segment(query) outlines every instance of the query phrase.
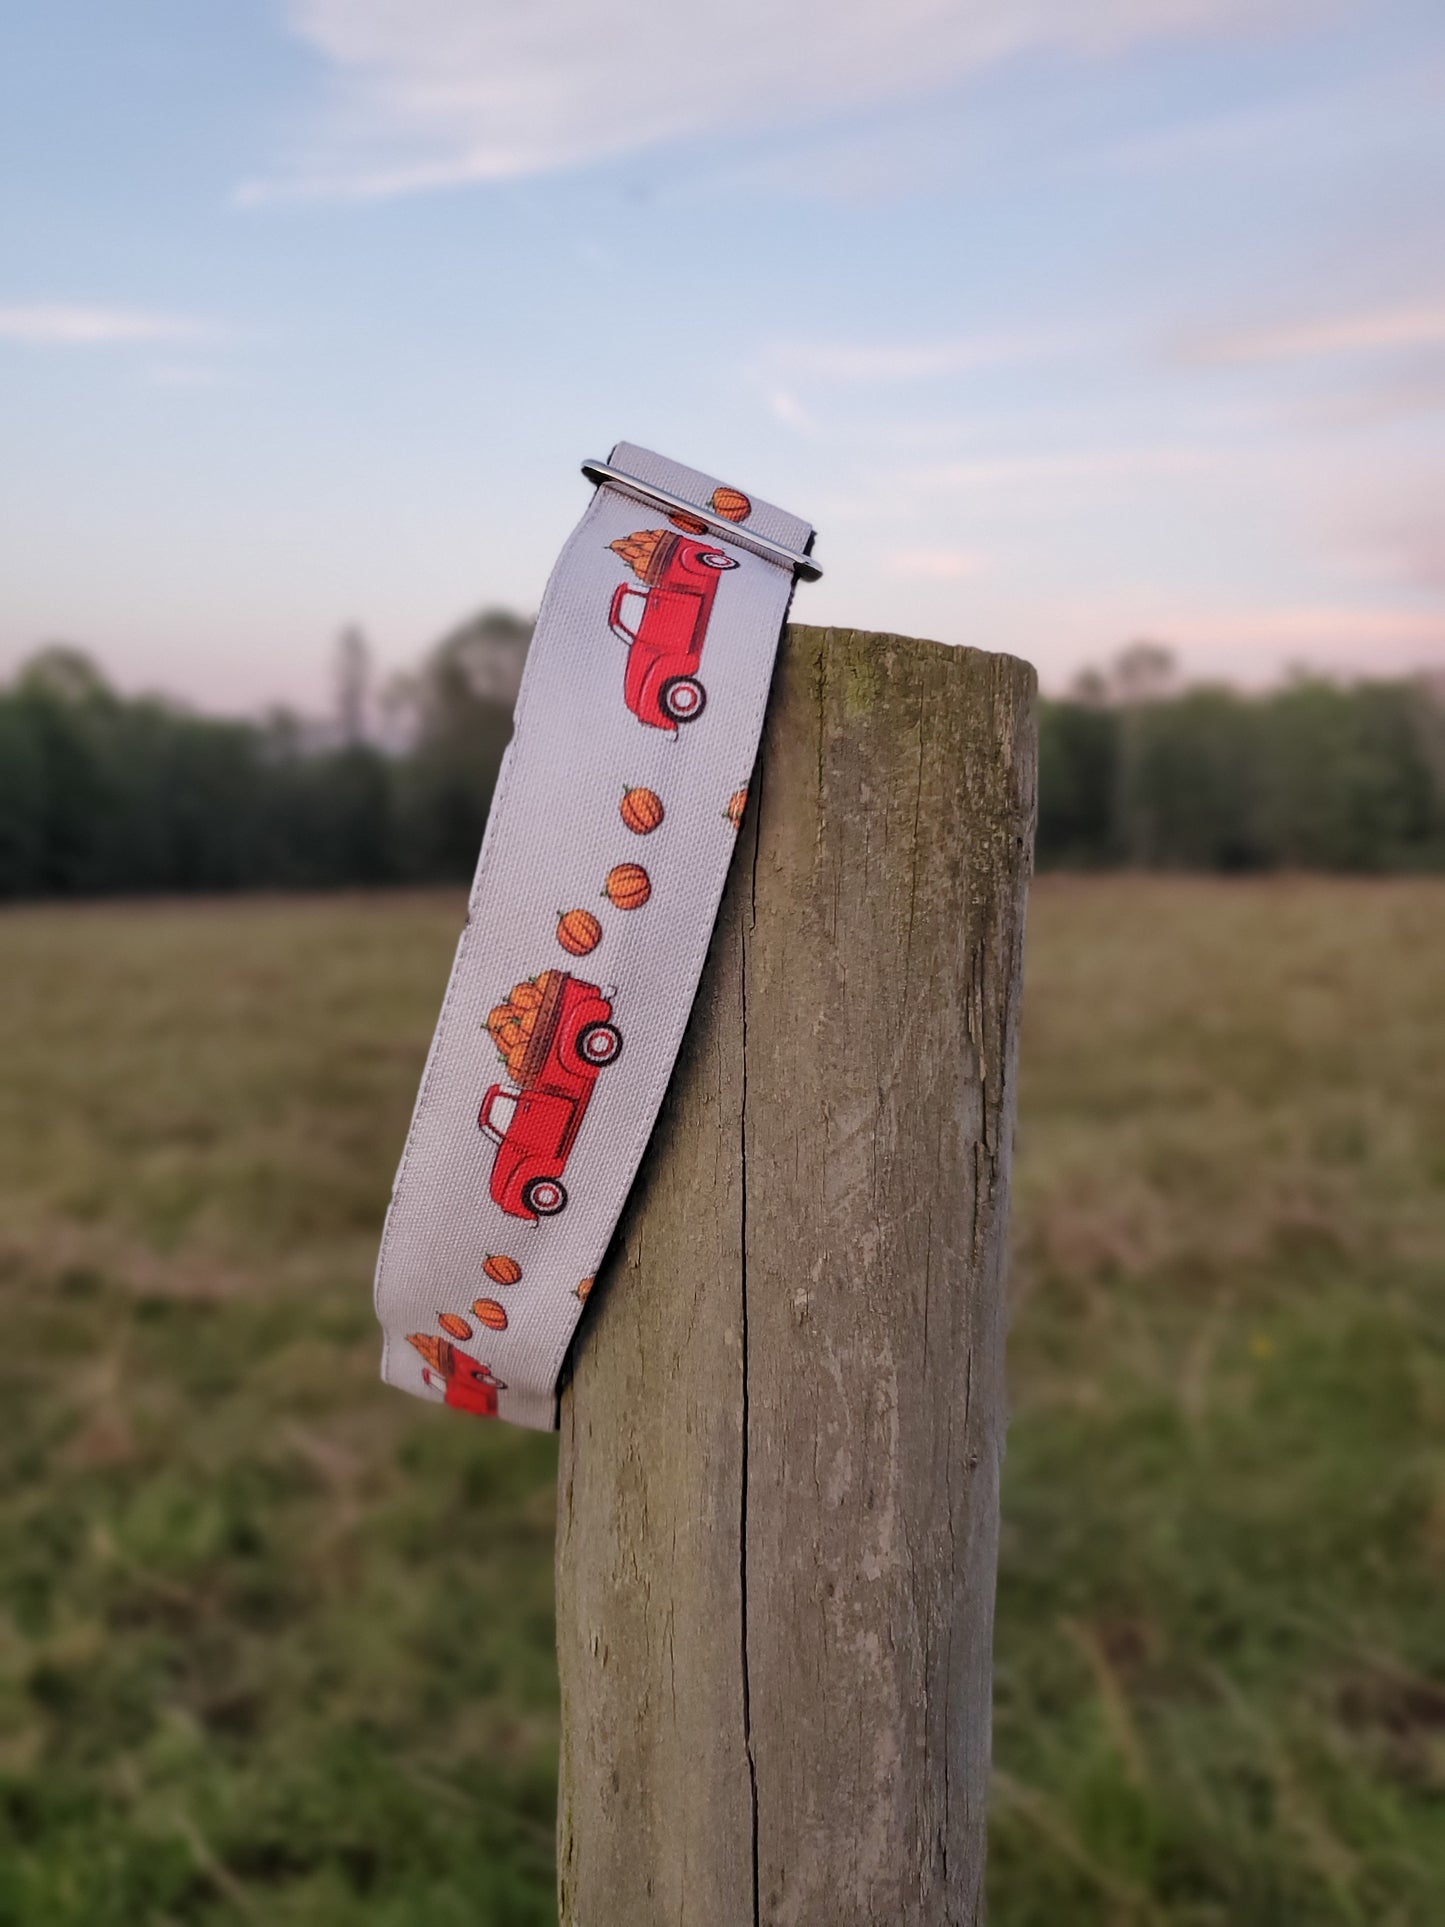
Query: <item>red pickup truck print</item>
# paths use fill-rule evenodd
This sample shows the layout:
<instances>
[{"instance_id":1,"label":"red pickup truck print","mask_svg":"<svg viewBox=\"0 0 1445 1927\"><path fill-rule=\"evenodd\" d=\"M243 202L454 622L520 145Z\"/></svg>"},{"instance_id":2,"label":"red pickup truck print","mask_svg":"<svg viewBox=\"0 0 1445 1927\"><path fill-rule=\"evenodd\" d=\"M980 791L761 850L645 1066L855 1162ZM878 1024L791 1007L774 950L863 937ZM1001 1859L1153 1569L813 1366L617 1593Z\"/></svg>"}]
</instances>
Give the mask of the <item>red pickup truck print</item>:
<instances>
[{"instance_id":1,"label":"red pickup truck print","mask_svg":"<svg viewBox=\"0 0 1445 1927\"><path fill-rule=\"evenodd\" d=\"M706 691L697 676L720 574L738 566L736 560L708 542L661 531L642 531L611 544L647 586L641 590L624 581L614 593L609 614L610 628L629 648L623 696L629 709L645 724L675 732L680 724L697 720L706 705ZM642 605L635 615L629 605Z\"/></svg>"},{"instance_id":2,"label":"red pickup truck print","mask_svg":"<svg viewBox=\"0 0 1445 1927\"><path fill-rule=\"evenodd\" d=\"M425 1361L423 1377L427 1385L443 1390L446 1405L486 1417L498 1417L498 1394L508 1388L489 1368L448 1341L429 1334L409 1334L408 1341Z\"/></svg>"},{"instance_id":3,"label":"red pickup truck print","mask_svg":"<svg viewBox=\"0 0 1445 1927\"><path fill-rule=\"evenodd\" d=\"M515 1089L496 1083L487 1091L478 1115L479 1127L498 1145L490 1182L491 1197L505 1212L531 1222L562 1212L568 1199L561 1179L585 1116L599 1070L617 1060L623 1038L612 1022L612 1004L601 989L556 969L536 980L542 996L532 1031L515 1073Z\"/></svg>"}]
</instances>

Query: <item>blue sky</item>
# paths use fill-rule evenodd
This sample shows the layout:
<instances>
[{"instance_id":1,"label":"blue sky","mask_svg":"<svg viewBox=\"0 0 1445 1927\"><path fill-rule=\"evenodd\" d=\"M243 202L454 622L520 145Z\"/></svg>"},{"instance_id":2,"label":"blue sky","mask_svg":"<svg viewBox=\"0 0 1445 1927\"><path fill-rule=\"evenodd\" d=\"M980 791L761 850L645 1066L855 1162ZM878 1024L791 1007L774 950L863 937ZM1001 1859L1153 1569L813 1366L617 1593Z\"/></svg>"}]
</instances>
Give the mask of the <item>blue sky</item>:
<instances>
[{"instance_id":1,"label":"blue sky","mask_svg":"<svg viewBox=\"0 0 1445 1927\"><path fill-rule=\"evenodd\" d=\"M625 436L717 472L814 519L826 580L798 593L798 617L923 634L1026 654L1053 688L1140 635L1171 642L1189 672L1261 683L1304 663L1347 673L1445 666L1445 12L1432 0L787 0L664 13L641 1L493 0L51 0L6 9L0 86L0 671L47 638L83 643L126 688L159 687L215 708L324 703L335 631L359 620L384 668L400 666L483 601L531 608L586 494L576 463Z\"/></svg>"}]
</instances>

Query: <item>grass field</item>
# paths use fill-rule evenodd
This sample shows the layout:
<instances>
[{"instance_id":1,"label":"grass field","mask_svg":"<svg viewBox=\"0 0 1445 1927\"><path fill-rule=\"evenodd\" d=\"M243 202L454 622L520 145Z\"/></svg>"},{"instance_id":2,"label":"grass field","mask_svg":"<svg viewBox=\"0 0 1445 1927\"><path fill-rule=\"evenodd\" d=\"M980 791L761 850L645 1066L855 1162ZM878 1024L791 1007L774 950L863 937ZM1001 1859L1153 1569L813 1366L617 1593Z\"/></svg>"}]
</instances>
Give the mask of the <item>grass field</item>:
<instances>
[{"instance_id":1,"label":"grass field","mask_svg":"<svg viewBox=\"0 0 1445 1927\"><path fill-rule=\"evenodd\" d=\"M460 916L453 897L14 911L0 919L0 1306L0 1924L31 1927L265 1922L270 1927L525 1927L550 1920L555 1711L551 1645L552 1441L435 1412L378 1387L368 1288L377 1228ZM1445 1917L1445 1607L1445 886L1120 881L1044 882L1035 893L1018 1166L1013 1397L999 1611L992 1903L994 1927L1270 1927L1309 1922L1428 1927Z\"/></svg>"}]
</instances>

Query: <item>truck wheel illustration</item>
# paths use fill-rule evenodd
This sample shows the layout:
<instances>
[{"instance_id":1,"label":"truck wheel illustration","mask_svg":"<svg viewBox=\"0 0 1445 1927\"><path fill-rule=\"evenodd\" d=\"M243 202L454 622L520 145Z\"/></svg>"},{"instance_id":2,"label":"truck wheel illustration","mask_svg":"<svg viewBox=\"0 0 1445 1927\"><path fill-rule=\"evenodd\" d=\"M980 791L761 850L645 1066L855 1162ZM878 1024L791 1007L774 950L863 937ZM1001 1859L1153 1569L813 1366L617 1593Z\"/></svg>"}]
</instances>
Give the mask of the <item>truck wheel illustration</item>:
<instances>
[{"instance_id":1,"label":"truck wheel illustration","mask_svg":"<svg viewBox=\"0 0 1445 1927\"><path fill-rule=\"evenodd\" d=\"M520 1022L529 1032L522 1044L504 1055L510 1082L493 1084L485 1093L478 1115L478 1127L497 1146L489 1183L491 1199L510 1215L532 1222L562 1212L568 1197L561 1181L601 1070L619 1057L623 1037L612 1021L611 992L554 968L516 986L503 1012L525 1006ZM502 1285L516 1283L521 1269L511 1258L493 1256L486 1261L486 1274Z\"/></svg>"},{"instance_id":2,"label":"truck wheel illustration","mask_svg":"<svg viewBox=\"0 0 1445 1927\"><path fill-rule=\"evenodd\" d=\"M621 1034L615 1026L607 1022L599 1022L589 1026L581 1032L577 1039L576 1047L578 1055L588 1064L600 1066L614 1062L620 1054L622 1047Z\"/></svg>"},{"instance_id":3,"label":"truck wheel illustration","mask_svg":"<svg viewBox=\"0 0 1445 1927\"><path fill-rule=\"evenodd\" d=\"M702 714L706 704L706 691L696 679L689 677L677 677L668 680L661 687L658 698L660 708L674 723L681 724L695 720Z\"/></svg>"},{"instance_id":4,"label":"truck wheel illustration","mask_svg":"<svg viewBox=\"0 0 1445 1927\"><path fill-rule=\"evenodd\" d=\"M637 531L610 544L632 572L636 581L617 584L608 612L609 628L629 648L623 691L626 707L646 725L672 732L701 713L705 697L697 678L713 606L723 574L739 564L718 546L662 529Z\"/></svg>"},{"instance_id":5,"label":"truck wheel illustration","mask_svg":"<svg viewBox=\"0 0 1445 1927\"><path fill-rule=\"evenodd\" d=\"M550 1178L537 1178L528 1183L522 1192L522 1200L529 1210L539 1217L547 1217L559 1214L567 1204L567 1193L560 1181Z\"/></svg>"}]
</instances>

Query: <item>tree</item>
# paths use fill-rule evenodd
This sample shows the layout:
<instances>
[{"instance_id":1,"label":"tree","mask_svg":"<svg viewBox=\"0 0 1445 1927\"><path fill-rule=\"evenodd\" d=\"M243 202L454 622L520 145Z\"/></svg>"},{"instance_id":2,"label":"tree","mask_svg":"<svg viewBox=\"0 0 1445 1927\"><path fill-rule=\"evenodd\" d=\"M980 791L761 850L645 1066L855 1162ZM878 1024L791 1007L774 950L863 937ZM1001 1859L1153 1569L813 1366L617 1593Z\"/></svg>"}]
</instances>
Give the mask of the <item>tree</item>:
<instances>
[{"instance_id":1,"label":"tree","mask_svg":"<svg viewBox=\"0 0 1445 1927\"><path fill-rule=\"evenodd\" d=\"M460 881L471 875L504 748L532 625L493 609L449 633L411 675L391 682L373 716L369 654L360 629L348 628L336 645L336 729L321 732L285 710L254 723L199 716L163 699L122 697L83 651L58 643L38 651L0 691L0 897ZM1304 674L1265 694L1180 686L1172 657L1159 644L1143 643L1076 683L1072 697L1040 703L1039 860L1042 866L1210 869L1445 870L1445 683L1424 678L1345 685Z\"/></svg>"},{"instance_id":2,"label":"tree","mask_svg":"<svg viewBox=\"0 0 1445 1927\"><path fill-rule=\"evenodd\" d=\"M343 630L337 641L335 669L336 717L339 740L343 745L354 746L368 740L370 732L371 659L367 640L359 627L352 625Z\"/></svg>"},{"instance_id":3,"label":"tree","mask_svg":"<svg viewBox=\"0 0 1445 1927\"><path fill-rule=\"evenodd\" d=\"M469 875L474 865L501 758L511 735L512 710L532 625L504 611L493 610L453 631L434 649L407 692L410 714L411 751L405 761L400 830L411 859L424 875Z\"/></svg>"}]
</instances>

